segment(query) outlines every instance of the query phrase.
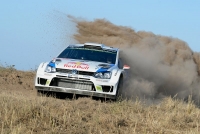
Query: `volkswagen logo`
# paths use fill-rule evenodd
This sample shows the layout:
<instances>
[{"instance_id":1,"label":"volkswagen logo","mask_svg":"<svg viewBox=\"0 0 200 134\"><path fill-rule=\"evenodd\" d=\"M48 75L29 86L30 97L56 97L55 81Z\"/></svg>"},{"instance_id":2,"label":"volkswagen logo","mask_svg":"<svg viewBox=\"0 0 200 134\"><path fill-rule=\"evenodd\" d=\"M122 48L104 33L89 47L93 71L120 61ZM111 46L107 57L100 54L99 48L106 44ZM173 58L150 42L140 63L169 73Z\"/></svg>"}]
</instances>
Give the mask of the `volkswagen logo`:
<instances>
[{"instance_id":1,"label":"volkswagen logo","mask_svg":"<svg viewBox=\"0 0 200 134\"><path fill-rule=\"evenodd\" d=\"M73 74L77 74L77 70L74 69L70 72Z\"/></svg>"}]
</instances>

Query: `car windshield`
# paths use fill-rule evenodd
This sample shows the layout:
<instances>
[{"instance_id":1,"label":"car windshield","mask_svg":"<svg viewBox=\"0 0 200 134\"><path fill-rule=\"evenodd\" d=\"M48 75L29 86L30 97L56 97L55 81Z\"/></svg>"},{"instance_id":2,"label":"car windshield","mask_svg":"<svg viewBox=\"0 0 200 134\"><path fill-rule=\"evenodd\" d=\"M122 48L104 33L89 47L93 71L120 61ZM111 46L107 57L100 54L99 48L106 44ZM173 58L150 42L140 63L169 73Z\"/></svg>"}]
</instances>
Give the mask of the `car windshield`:
<instances>
[{"instance_id":1,"label":"car windshield","mask_svg":"<svg viewBox=\"0 0 200 134\"><path fill-rule=\"evenodd\" d=\"M116 53L116 51L100 50L84 48L67 48L57 57L60 58L67 58L76 59L87 60L91 61L102 62L106 63L115 64L116 58L117 51Z\"/></svg>"}]
</instances>

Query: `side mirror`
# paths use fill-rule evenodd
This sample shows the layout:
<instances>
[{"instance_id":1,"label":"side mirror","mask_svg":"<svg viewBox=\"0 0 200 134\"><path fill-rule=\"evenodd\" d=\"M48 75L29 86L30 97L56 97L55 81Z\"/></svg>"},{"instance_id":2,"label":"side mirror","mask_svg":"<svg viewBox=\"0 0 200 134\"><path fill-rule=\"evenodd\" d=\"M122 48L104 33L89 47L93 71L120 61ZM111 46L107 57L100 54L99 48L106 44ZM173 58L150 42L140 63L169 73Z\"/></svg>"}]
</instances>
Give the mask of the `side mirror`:
<instances>
[{"instance_id":1,"label":"side mirror","mask_svg":"<svg viewBox=\"0 0 200 134\"><path fill-rule=\"evenodd\" d=\"M126 69L130 69L130 66L126 65L123 66L124 71Z\"/></svg>"}]
</instances>

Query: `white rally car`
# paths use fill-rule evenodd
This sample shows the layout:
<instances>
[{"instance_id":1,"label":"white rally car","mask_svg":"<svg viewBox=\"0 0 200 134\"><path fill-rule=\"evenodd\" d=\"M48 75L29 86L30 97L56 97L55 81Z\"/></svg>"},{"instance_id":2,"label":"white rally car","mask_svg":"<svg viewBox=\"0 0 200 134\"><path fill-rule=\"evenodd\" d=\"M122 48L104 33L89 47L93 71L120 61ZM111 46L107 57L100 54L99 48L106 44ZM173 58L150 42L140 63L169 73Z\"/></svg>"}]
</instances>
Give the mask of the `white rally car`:
<instances>
[{"instance_id":1,"label":"white rally car","mask_svg":"<svg viewBox=\"0 0 200 134\"><path fill-rule=\"evenodd\" d=\"M35 82L35 86L39 94L44 91L59 92L92 96L104 98L115 99L122 93L123 86L124 69L129 69L130 67L126 65L122 67L120 63L119 56L119 49L117 48L109 47L102 44L90 43L86 43L84 44L80 44L70 45L63 51L56 58L49 62L44 62L39 65L36 76Z\"/></svg>"}]
</instances>

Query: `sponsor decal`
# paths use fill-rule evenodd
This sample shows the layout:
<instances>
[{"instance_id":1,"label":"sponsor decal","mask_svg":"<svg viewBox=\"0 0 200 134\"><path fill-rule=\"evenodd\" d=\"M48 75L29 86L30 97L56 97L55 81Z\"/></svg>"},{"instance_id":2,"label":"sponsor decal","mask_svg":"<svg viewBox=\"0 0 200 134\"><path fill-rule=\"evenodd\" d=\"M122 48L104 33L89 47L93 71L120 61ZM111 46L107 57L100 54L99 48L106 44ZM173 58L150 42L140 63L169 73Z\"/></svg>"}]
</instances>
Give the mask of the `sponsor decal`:
<instances>
[{"instance_id":1,"label":"sponsor decal","mask_svg":"<svg viewBox=\"0 0 200 134\"><path fill-rule=\"evenodd\" d=\"M84 63L78 62L69 62L63 65L65 66L63 67L75 69L79 69L88 70L89 69L89 65Z\"/></svg>"},{"instance_id":2,"label":"sponsor decal","mask_svg":"<svg viewBox=\"0 0 200 134\"><path fill-rule=\"evenodd\" d=\"M96 81L101 82L108 82L108 80L100 79L96 79Z\"/></svg>"}]
</instances>

